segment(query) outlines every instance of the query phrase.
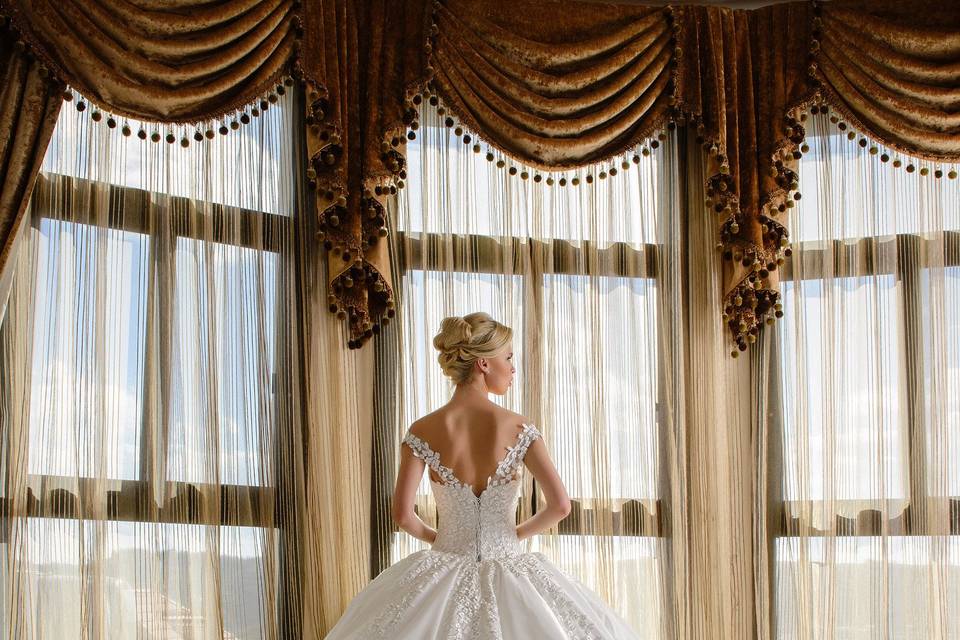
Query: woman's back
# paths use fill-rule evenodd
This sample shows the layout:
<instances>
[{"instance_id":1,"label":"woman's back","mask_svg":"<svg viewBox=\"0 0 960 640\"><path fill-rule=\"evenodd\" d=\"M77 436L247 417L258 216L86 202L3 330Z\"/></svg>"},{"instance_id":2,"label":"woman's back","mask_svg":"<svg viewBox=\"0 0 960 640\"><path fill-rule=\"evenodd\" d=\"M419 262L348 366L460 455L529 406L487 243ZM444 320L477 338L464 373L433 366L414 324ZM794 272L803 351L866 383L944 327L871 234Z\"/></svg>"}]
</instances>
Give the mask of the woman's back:
<instances>
[{"instance_id":1,"label":"woman's back","mask_svg":"<svg viewBox=\"0 0 960 640\"><path fill-rule=\"evenodd\" d=\"M451 403L419 419L410 426L410 432L429 444L444 466L450 469L459 480L473 487L477 495L485 488L487 480L496 470L505 453L515 445L524 425L532 422L523 416L491 403ZM428 468L432 480L440 482L440 478L434 469Z\"/></svg>"}]
</instances>

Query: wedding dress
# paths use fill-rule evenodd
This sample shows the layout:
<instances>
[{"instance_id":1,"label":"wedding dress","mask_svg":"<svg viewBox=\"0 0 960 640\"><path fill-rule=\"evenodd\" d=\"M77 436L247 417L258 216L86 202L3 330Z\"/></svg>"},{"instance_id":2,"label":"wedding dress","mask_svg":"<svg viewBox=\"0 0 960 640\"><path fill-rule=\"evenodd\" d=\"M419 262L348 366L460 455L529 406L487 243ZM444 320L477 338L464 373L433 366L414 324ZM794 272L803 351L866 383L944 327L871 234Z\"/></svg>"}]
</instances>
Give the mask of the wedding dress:
<instances>
[{"instance_id":1,"label":"wedding dress","mask_svg":"<svg viewBox=\"0 0 960 640\"><path fill-rule=\"evenodd\" d=\"M529 446L541 434L533 424L525 424L514 447L510 447L478 497L471 486L459 480L425 441L408 431L401 441L436 472L443 482L430 481L439 516L437 535L432 547L412 553L384 570L353 599L326 640L373 640L387 638L394 640L563 640L567 639L632 640L638 638L625 621L586 586L551 563L542 552L525 552L516 534L516 512L523 458Z\"/></svg>"}]
</instances>

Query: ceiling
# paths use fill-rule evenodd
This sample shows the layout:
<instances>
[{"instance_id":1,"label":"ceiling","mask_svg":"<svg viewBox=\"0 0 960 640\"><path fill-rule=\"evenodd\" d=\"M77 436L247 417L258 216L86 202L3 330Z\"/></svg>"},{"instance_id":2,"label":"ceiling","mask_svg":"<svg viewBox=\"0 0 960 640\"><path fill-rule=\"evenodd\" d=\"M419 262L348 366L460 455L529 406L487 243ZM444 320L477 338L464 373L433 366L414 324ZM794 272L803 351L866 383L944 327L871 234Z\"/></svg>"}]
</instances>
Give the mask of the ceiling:
<instances>
[{"instance_id":1,"label":"ceiling","mask_svg":"<svg viewBox=\"0 0 960 640\"><path fill-rule=\"evenodd\" d=\"M797 0L729 0L725 1L711 0L697 0L677 2L672 2L656 0L578 0L582 2L599 2L619 4L634 4L659 6L688 4L693 5L721 6L736 9L753 9L768 5L779 4Z\"/></svg>"}]
</instances>

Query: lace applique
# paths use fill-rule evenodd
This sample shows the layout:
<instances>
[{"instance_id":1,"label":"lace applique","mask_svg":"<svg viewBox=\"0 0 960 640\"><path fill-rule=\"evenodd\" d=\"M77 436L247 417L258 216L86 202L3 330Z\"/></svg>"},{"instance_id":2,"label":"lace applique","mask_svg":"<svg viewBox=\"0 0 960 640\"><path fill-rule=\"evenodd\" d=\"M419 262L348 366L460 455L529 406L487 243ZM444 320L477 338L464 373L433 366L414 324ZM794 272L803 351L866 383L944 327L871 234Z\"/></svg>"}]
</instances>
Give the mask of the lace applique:
<instances>
[{"instance_id":1,"label":"lace applique","mask_svg":"<svg viewBox=\"0 0 960 640\"><path fill-rule=\"evenodd\" d=\"M446 630L446 640L464 640L468 638L479 637L479 630L474 622L477 613L482 607L482 601L479 586L479 572L468 568L459 572L441 621L440 628ZM467 635L471 630L473 635Z\"/></svg>"},{"instance_id":2,"label":"lace applique","mask_svg":"<svg viewBox=\"0 0 960 640\"><path fill-rule=\"evenodd\" d=\"M487 488L494 486L499 486L512 482L528 448L536 438L542 437L536 426L532 424L522 424L523 428L515 445L507 448L507 453L499 463L494 473L488 477L486 486L481 494L485 493ZM473 493L473 487L457 478L453 471L440 462L438 453L434 452L426 442L408 430L401 442L408 444L415 455L425 461L440 477L444 484L467 488Z\"/></svg>"},{"instance_id":3,"label":"lace applique","mask_svg":"<svg viewBox=\"0 0 960 640\"><path fill-rule=\"evenodd\" d=\"M486 606L482 608L483 617L482 622L486 633L479 637L488 638L494 640L504 640L500 631L501 622L499 609L496 602L496 591L494 583L494 573L488 569L481 574L484 579L480 585L480 595L483 602L486 602Z\"/></svg>"},{"instance_id":4,"label":"lace applique","mask_svg":"<svg viewBox=\"0 0 960 640\"><path fill-rule=\"evenodd\" d=\"M445 484L457 486L467 486L458 480L450 469L440 463L439 458L439 454L433 451L427 443L408 430L406 434L401 442L409 445L415 456L422 459L429 466L439 475Z\"/></svg>"},{"instance_id":5,"label":"lace applique","mask_svg":"<svg viewBox=\"0 0 960 640\"><path fill-rule=\"evenodd\" d=\"M508 448L508 452L498 466L493 476L488 481L488 486L497 486L511 482L525 455L528 448L536 438L541 437L539 430L532 424L525 424L516 444Z\"/></svg>"},{"instance_id":6,"label":"lace applique","mask_svg":"<svg viewBox=\"0 0 960 640\"><path fill-rule=\"evenodd\" d=\"M569 638L580 640L600 640L604 637L602 632L583 614L576 604L568 598L563 588L543 566L542 562L549 562L545 555L539 552L523 554L514 565L518 570L549 595L555 607L554 611Z\"/></svg>"},{"instance_id":7,"label":"lace applique","mask_svg":"<svg viewBox=\"0 0 960 640\"><path fill-rule=\"evenodd\" d=\"M537 552L481 563L466 562L464 557L427 549L422 562L416 564L398 583L405 588L398 591L401 595L363 630L359 637L384 640L393 636L393 629L404 615L414 611L413 602L452 570L458 574L448 595L449 599L439 627L446 632L442 637L446 640L503 640L493 578L498 570L525 576L546 599L569 640L602 640L606 637L568 596L563 587L542 564L548 561L542 553Z\"/></svg>"},{"instance_id":8,"label":"lace applique","mask_svg":"<svg viewBox=\"0 0 960 640\"><path fill-rule=\"evenodd\" d=\"M364 633L359 634L360 637L385 638L389 629L394 626L403 614L411 610L411 603L421 594L440 580L446 572L450 570L450 555L428 550L424 554L424 561L404 575L400 582L401 586L410 587L404 593L403 597L399 598L387 608L375 619L371 621Z\"/></svg>"}]
</instances>

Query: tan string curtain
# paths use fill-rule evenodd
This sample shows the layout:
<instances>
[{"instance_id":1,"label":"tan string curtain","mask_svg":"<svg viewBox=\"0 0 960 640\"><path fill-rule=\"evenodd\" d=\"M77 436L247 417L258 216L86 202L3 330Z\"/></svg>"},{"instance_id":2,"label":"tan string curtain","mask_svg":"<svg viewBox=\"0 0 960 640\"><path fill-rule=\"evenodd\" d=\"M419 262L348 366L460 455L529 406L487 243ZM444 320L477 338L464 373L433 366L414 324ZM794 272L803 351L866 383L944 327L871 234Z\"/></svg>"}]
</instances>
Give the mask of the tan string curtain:
<instances>
[{"instance_id":1,"label":"tan string curtain","mask_svg":"<svg viewBox=\"0 0 960 640\"><path fill-rule=\"evenodd\" d=\"M300 599L303 487L298 465L303 456L299 390L300 350L296 338L295 189L291 155L284 152L294 141L292 102L285 100L240 133L188 148L140 140L72 108L62 110L29 206L8 312L0 330L0 393L3 472L3 634L23 638L128 638L132 637L277 638L299 634L303 603Z\"/></svg>"},{"instance_id":2,"label":"tan string curtain","mask_svg":"<svg viewBox=\"0 0 960 640\"><path fill-rule=\"evenodd\" d=\"M783 276L785 319L774 334L768 375L770 430L775 440L769 482L776 499L770 534L776 571L772 589L776 604L774 638L954 638L960 630L960 529L956 518L960 504L960 474L956 462L960 447L960 348L960 186L955 178L958 166L915 160L852 131L834 114L821 113L813 118L807 139L810 150L799 163L800 181L805 196L791 222L794 256Z\"/></svg>"}]
</instances>

